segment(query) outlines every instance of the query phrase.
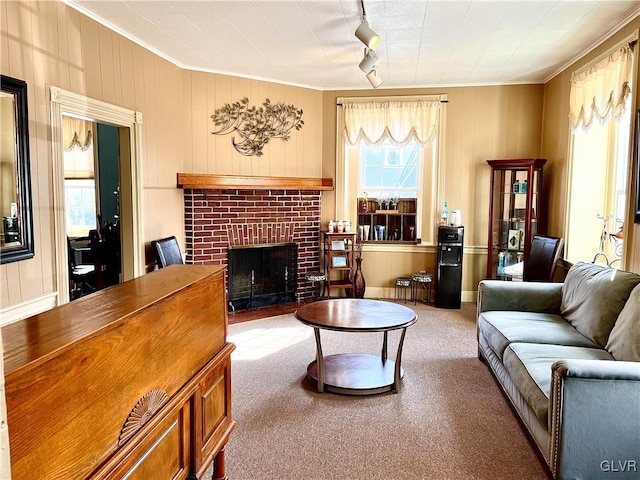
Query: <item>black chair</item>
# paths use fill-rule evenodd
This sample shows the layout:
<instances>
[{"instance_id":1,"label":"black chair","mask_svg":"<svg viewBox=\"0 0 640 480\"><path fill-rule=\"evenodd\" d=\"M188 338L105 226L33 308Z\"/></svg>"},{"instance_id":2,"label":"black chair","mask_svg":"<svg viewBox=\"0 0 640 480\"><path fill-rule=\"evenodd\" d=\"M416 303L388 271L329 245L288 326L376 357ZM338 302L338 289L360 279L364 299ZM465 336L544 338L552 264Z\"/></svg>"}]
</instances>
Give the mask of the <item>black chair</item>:
<instances>
[{"instance_id":1,"label":"black chair","mask_svg":"<svg viewBox=\"0 0 640 480\"><path fill-rule=\"evenodd\" d=\"M69 274L70 286L70 299L74 300L82 296L95 291L96 289L96 283L95 266L88 264L76 264L75 251L72 247L71 242L68 236L67 238Z\"/></svg>"},{"instance_id":2,"label":"black chair","mask_svg":"<svg viewBox=\"0 0 640 480\"><path fill-rule=\"evenodd\" d=\"M155 253L158 268L163 268L169 265L176 264L184 264L183 258L180 249L179 245L175 236L173 236L153 241L151 243Z\"/></svg>"},{"instance_id":3,"label":"black chair","mask_svg":"<svg viewBox=\"0 0 640 480\"><path fill-rule=\"evenodd\" d=\"M523 271L523 280L528 281L549 282L553 281L555 271L557 262L564 254L564 238L549 237L536 235L532 241L528 259L525 263Z\"/></svg>"}]
</instances>

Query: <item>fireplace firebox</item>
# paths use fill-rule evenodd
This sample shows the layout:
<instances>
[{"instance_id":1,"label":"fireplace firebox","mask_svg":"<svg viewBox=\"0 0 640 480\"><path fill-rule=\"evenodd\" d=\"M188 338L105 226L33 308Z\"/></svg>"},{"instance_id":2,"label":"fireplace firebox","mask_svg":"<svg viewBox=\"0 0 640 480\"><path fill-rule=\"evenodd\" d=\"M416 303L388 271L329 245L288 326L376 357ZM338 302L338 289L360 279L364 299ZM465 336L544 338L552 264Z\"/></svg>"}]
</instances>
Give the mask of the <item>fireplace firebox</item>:
<instances>
[{"instance_id":1,"label":"fireplace firebox","mask_svg":"<svg viewBox=\"0 0 640 480\"><path fill-rule=\"evenodd\" d=\"M298 255L296 243L267 244L232 246L228 246L229 304L232 310L243 310L276 304L292 302L296 300Z\"/></svg>"}]
</instances>

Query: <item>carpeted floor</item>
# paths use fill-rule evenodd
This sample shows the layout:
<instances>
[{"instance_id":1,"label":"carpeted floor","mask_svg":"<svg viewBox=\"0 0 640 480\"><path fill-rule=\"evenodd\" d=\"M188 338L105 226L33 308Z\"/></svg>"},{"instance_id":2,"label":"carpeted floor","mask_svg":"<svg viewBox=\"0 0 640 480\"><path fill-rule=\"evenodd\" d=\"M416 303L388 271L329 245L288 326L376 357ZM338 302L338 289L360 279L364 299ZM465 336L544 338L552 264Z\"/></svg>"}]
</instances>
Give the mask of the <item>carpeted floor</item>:
<instances>
[{"instance_id":1,"label":"carpeted floor","mask_svg":"<svg viewBox=\"0 0 640 480\"><path fill-rule=\"evenodd\" d=\"M228 338L238 346L232 357L233 418L239 423L226 448L227 473L230 480L277 479L347 479L351 480L394 479L548 479L546 471L486 366L477 359L475 320L475 304L464 304L460 310L444 310L421 304L407 304L418 313L419 321L407 330L403 356L405 375L401 392L362 397L317 393L313 385L305 379L307 365L315 356L313 329L300 323L290 314L231 325ZM383 334L365 334L322 331L323 353L365 352L378 354ZM399 333L390 333L390 351L394 352Z\"/></svg>"}]
</instances>

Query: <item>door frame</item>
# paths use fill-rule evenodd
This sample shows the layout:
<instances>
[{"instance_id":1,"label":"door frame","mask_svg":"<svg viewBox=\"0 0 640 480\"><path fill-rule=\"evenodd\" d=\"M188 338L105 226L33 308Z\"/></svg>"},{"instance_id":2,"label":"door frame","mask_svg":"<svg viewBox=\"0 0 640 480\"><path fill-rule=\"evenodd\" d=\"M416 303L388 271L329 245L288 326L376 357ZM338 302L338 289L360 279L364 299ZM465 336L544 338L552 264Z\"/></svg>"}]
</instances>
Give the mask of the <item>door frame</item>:
<instances>
[{"instance_id":1,"label":"door frame","mask_svg":"<svg viewBox=\"0 0 640 480\"><path fill-rule=\"evenodd\" d=\"M69 278L65 221L64 161L63 156L62 119L63 115L79 116L95 121L129 129L128 141L130 148L129 171L132 189L130 202L132 222L131 241L123 242L123 281L140 276L144 273L143 215L141 215L143 202L142 181L142 113L78 94L50 85L51 131L52 148L54 248L56 273L57 305L61 305L69 302ZM127 248L126 244L132 245L131 251L126 255Z\"/></svg>"}]
</instances>

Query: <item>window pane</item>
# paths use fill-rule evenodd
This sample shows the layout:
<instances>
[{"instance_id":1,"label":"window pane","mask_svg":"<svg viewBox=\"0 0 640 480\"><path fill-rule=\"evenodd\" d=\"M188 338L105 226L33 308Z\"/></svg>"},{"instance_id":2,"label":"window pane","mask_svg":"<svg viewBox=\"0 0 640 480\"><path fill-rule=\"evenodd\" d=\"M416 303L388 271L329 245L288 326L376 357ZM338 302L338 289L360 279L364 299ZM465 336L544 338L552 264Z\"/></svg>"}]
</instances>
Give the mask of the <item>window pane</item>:
<instances>
[{"instance_id":1,"label":"window pane","mask_svg":"<svg viewBox=\"0 0 640 480\"><path fill-rule=\"evenodd\" d=\"M97 228L96 213L95 190L95 180L91 179L67 179L65 181L66 225L67 235L71 237L88 236L90 230Z\"/></svg>"},{"instance_id":2,"label":"window pane","mask_svg":"<svg viewBox=\"0 0 640 480\"><path fill-rule=\"evenodd\" d=\"M416 144L400 147L386 143L378 146L361 145L361 170L360 190L368 192L369 196L394 195L405 197L418 197L418 192L420 168L419 161L422 154L421 148Z\"/></svg>"},{"instance_id":3,"label":"window pane","mask_svg":"<svg viewBox=\"0 0 640 480\"><path fill-rule=\"evenodd\" d=\"M581 261L607 263L616 268L621 268L622 236L615 236L622 228L622 220L625 216L628 150L631 119L630 114L625 114L620 121L611 120L605 125L594 125L586 132L579 130L573 133L572 161L569 224L566 236L567 244L566 259L573 262ZM604 242L600 241L604 234Z\"/></svg>"}]
</instances>

